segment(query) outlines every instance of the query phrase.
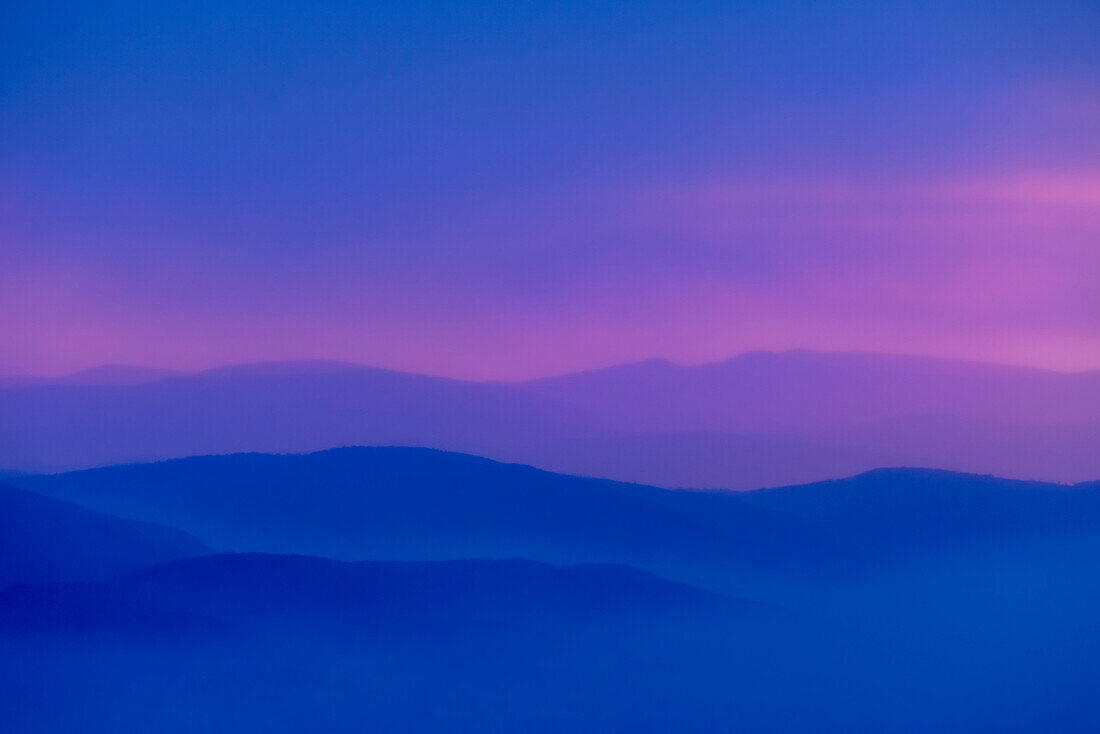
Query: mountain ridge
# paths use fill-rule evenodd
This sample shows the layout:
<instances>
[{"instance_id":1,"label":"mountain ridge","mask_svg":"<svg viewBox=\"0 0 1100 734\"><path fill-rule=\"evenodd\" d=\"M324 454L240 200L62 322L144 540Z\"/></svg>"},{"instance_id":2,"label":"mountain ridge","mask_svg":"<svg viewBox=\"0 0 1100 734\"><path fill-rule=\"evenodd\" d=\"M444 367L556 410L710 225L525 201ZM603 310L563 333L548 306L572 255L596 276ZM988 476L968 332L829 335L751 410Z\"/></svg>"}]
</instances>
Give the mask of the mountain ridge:
<instances>
[{"instance_id":1,"label":"mountain ridge","mask_svg":"<svg viewBox=\"0 0 1100 734\"><path fill-rule=\"evenodd\" d=\"M824 358L842 361L861 360L881 363L932 366L947 368L967 368L1036 374L1092 376L1100 375L1100 369L1059 370L1035 366L964 358L904 353L880 352L872 350L820 350L804 348L774 350L750 350L712 361L682 363L666 357L654 357L551 374L505 380L464 378L339 359L311 358L280 360L263 360L229 363L189 370L158 367L128 363L105 363L54 376L41 376L30 374L14 374L0 375L0 380L34 380L40 382L58 382L79 381L83 377L119 370L138 373L159 374L169 378L231 373L236 370L277 371L282 368L307 373L311 367L321 371L354 370L373 370L464 382L511 385L559 379L589 374L650 367L689 370L730 366L740 361L816 358Z\"/></svg>"},{"instance_id":2,"label":"mountain ridge","mask_svg":"<svg viewBox=\"0 0 1100 734\"><path fill-rule=\"evenodd\" d=\"M224 368L137 384L95 385L55 384L0 388L0 470L55 471L193 455L246 452L304 452L342 445L414 445L482 455L562 472L662 485L748 489L847 476L881 465L932 466L1019 478L1069 482L1089 480L1100 474L1100 373L1060 373L883 355L793 352L751 354L711 365L683 366L654 361L522 382L472 382L341 363L274 363Z\"/></svg>"},{"instance_id":3,"label":"mountain ridge","mask_svg":"<svg viewBox=\"0 0 1100 734\"><path fill-rule=\"evenodd\" d=\"M556 565L582 562L623 563L662 575L736 591L754 585L753 579L798 579L875 574L902 560L961 546L975 546L1010 538L1039 538L1100 528L1100 492L1058 485L934 470L896 468L869 472L848 479L745 492L678 490L565 475L474 456L414 447L347 447L306 454L243 454L198 457L20 478L21 487L118 515L177 526L219 550L315 555L350 561L367 559L432 561L462 558L526 558Z\"/></svg>"}]
</instances>

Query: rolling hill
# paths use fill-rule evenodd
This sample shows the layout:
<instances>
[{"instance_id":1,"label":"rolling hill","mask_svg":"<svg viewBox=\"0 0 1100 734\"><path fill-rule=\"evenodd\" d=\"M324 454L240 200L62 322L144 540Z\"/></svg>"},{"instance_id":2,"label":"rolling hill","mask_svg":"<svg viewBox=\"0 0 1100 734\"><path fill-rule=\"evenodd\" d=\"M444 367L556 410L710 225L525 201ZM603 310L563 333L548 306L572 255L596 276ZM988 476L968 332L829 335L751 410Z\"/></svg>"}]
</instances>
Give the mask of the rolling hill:
<instances>
[{"instance_id":1,"label":"rolling hill","mask_svg":"<svg viewBox=\"0 0 1100 734\"><path fill-rule=\"evenodd\" d=\"M118 518L4 484L0 484L0 588L17 583L68 581L99 578L154 563L206 553L208 549L196 539L182 532L166 526Z\"/></svg>"},{"instance_id":2,"label":"rolling hill","mask_svg":"<svg viewBox=\"0 0 1100 734\"><path fill-rule=\"evenodd\" d=\"M308 556L286 556L253 553L211 555L158 564L96 582L15 585L0 593L0 629L10 633L43 632L141 634L265 633L291 625L311 633L388 635L429 633L446 630L507 630L527 626L552 628L610 617L653 620L665 614L690 614L702 619L719 615L767 614L768 607L716 595L624 566L589 564L561 567L521 560L470 560L435 562L343 562Z\"/></svg>"},{"instance_id":3,"label":"rolling hill","mask_svg":"<svg viewBox=\"0 0 1100 734\"><path fill-rule=\"evenodd\" d=\"M244 454L200 457L18 478L19 486L116 515L180 527L220 550L316 555L346 560L442 560L466 558L526 558L553 563L605 562L629 564L668 576L742 592L741 584L756 579L772 586L777 579L864 574L901 560L966 546L1095 532L1100 528L1100 495L1093 489L919 469L878 470L842 480L749 492L688 491L568 476L461 454L402 447L352 447L299 455Z\"/></svg>"}]
</instances>

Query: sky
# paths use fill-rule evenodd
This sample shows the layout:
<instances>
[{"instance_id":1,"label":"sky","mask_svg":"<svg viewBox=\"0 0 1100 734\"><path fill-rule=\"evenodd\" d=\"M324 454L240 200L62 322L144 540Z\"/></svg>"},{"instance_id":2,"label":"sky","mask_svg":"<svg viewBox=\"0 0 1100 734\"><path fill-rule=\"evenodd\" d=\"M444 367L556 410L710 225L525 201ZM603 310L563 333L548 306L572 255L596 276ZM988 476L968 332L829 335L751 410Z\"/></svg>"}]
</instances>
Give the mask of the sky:
<instances>
[{"instance_id":1,"label":"sky","mask_svg":"<svg viewBox=\"0 0 1100 734\"><path fill-rule=\"evenodd\" d=\"M1093 0L966 2L322 2L59 2L3 3L0 19L0 373L59 374L109 362L187 369L266 360L337 359L477 380L524 378L656 357L697 364L756 349L867 350L975 359L1065 370L1100 369L1100 5Z\"/></svg>"}]
</instances>

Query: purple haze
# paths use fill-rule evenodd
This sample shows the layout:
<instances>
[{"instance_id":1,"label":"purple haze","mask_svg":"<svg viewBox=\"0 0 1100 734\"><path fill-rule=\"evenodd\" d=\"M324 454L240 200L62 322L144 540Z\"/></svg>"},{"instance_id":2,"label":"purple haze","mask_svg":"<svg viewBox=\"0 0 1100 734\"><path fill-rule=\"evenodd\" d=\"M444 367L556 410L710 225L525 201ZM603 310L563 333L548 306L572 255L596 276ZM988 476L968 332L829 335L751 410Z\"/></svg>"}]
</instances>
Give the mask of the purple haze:
<instances>
[{"instance_id":1,"label":"purple haze","mask_svg":"<svg viewBox=\"0 0 1100 734\"><path fill-rule=\"evenodd\" d=\"M332 363L294 363L245 366L153 380L136 372L132 384L119 384L119 370L104 375L104 384L47 383L0 388L0 469L59 470L122 462L235 451L299 452L344 445L415 445L474 453L561 471L672 486L750 488L847 475L882 466L928 466L1022 478L1074 482L1100 476L1100 372L1069 374L959 362L868 354L752 353L727 362L697 367L650 362L556 378L516 383L475 383Z\"/></svg>"}]
</instances>

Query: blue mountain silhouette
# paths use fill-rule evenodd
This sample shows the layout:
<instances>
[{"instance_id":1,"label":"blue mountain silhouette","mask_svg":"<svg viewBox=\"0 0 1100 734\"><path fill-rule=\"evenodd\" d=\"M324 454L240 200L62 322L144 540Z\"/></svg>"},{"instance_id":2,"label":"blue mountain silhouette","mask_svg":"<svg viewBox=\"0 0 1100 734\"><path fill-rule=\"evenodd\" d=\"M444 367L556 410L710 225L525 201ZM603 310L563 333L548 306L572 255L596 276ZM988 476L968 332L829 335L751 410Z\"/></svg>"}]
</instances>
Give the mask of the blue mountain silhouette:
<instances>
[{"instance_id":1,"label":"blue mountain silhouette","mask_svg":"<svg viewBox=\"0 0 1100 734\"><path fill-rule=\"evenodd\" d=\"M431 560L520 557L554 563L602 562L630 564L669 576L740 590L753 577L770 583L782 575L852 575L881 568L893 561L963 545L1047 535L1058 536L1100 530L1100 493L1088 489L916 469L879 470L845 480L744 493L673 490L555 474L528 467L433 450L395 447L356 447L299 455L248 454L200 457L17 479L26 488L124 517L178 526L220 550L316 555L347 560Z\"/></svg>"},{"instance_id":2,"label":"blue mountain silhouette","mask_svg":"<svg viewBox=\"0 0 1100 734\"><path fill-rule=\"evenodd\" d=\"M0 484L0 588L17 583L95 579L158 562L208 553L209 549L193 537L173 528L161 525L118 518L4 484Z\"/></svg>"},{"instance_id":3,"label":"blue mountain silhouette","mask_svg":"<svg viewBox=\"0 0 1100 734\"><path fill-rule=\"evenodd\" d=\"M0 593L0 628L10 634L33 630L57 633L170 634L243 632L249 635L293 624L298 631L384 635L467 630L556 627L604 618L654 620L666 614L693 615L697 621L722 614L733 620L739 615L772 613L767 606L727 598L625 566L590 564L561 567L521 560L471 560L436 562L344 562L314 557L249 553L202 556L155 565L96 582L14 585Z\"/></svg>"},{"instance_id":4,"label":"blue mountain silhouette","mask_svg":"<svg viewBox=\"0 0 1100 734\"><path fill-rule=\"evenodd\" d=\"M11 477L24 486L136 518L167 520L238 549L327 548L347 555L414 552L441 561L351 561L266 553L217 554L157 563L96 581L16 584L0 592L0 728L12 731L296 732L319 724L332 731L619 731L1090 731L1099 723L1092 689L1100 661L1100 518L1096 483L1070 487L920 469L883 469L843 480L744 493L681 491L565 476L458 454L407 448L350 448L305 455L229 455L106 468L59 475ZM635 564L546 565L567 557ZM42 533L35 543L65 542ZM479 549L497 557L468 560Z\"/></svg>"}]
</instances>

